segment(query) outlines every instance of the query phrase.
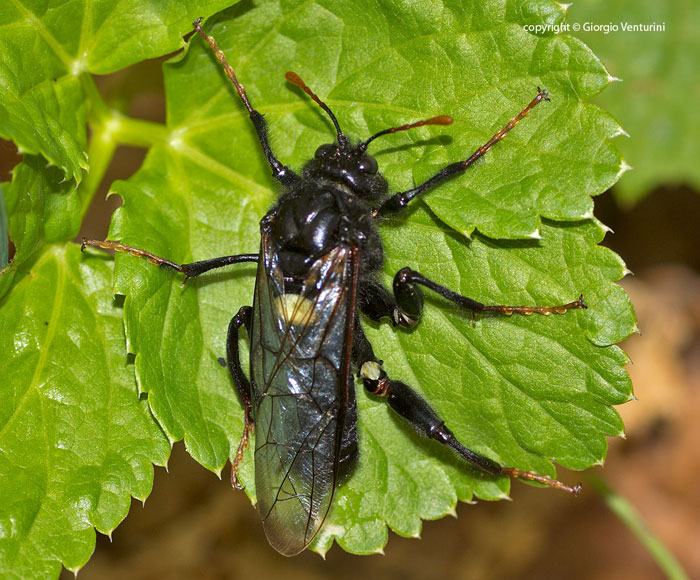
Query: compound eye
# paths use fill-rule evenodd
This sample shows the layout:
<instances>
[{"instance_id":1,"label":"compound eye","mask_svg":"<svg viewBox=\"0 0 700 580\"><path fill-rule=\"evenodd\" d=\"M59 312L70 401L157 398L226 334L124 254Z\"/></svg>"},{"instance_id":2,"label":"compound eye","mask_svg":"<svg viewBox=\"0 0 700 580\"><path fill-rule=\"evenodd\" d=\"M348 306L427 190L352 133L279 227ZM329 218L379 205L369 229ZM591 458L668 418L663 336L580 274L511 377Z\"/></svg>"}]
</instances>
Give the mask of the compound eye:
<instances>
[{"instance_id":1,"label":"compound eye","mask_svg":"<svg viewBox=\"0 0 700 580\"><path fill-rule=\"evenodd\" d=\"M315 153L315 157L321 159L331 157L335 155L337 151L337 147L332 144L323 144L317 148Z\"/></svg>"},{"instance_id":2,"label":"compound eye","mask_svg":"<svg viewBox=\"0 0 700 580\"><path fill-rule=\"evenodd\" d=\"M377 162L373 157L369 156L364 156L360 161L358 168L361 172L369 174L376 174L378 170L378 166Z\"/></svg>"}]
</instances>

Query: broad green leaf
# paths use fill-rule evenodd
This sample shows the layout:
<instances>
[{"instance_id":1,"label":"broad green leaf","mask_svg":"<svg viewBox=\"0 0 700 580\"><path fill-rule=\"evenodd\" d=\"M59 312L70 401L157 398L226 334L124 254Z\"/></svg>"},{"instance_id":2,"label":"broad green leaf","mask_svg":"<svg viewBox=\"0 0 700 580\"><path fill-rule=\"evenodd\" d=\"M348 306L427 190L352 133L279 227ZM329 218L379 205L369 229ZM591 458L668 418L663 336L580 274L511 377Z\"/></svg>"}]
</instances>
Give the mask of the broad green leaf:
<instances>
[{"instance_id":1,"label":"broad green leaf","mask_svg":"<svg viewBox=\"0 0 700 580\"><path fill-rule=\"evenodd\" d=\"M590 197L608 188L620 173L621 159L608 143L618 127L607 114L579 100L595 95L609 83L607 72L588 49L571 38L536 38L523 31L522 23L559 22L563 16L561 4L543 1L459 3L282 2L266 0L251 8L235 9L207 24L257 107L266 114L275 153L298 170L320 144L334 139L332 125L316 106L283 80L284 71L295 70L331 106L348 135L364 137L387 127L448 112L456 121L447 131L429 127L384 138L371 146L394 191L409 188L443 164L466 157L533 97L537 85L548 85L554 100L539 107L466 174L426 195L407 215L383 225L387 279L406 264L477 299L491 303L532 304L569 302L583 292L591 308L562 316L473 320L431 297L423 323L412 334L373 324L367 328L391 375L402 378L427 396L465 443L495 459L554 475L552 460L579 469L603 462L606 436L622 433L622 425L611 405L627 401L631 391L623 352L611 345L636 329L631 305L612 283L626 273L619 257L597 246L605 231L592 217ZM125 201L113 220L110 236L181 263L223 255L258 251L258 224L277 192L245 111L212 54L196 37L183 61L165 67L169 139L151 149L143 167L133 178L112 187ZM243 265L187 282L140 259L121 254L116 257L116 292L125 295L124 311L129 351L134 353L138 381L169 438L183 438L193 456L210 469L219 472L238 445L243 415L226 371L216 360L224 356L227 323L240 306L251 303L254 267ZM359 469L337 493L333 510L315 549L325 551L334 537L344 548L359 553L377 552L386 541L387 525L401 534L416 534L422 520L447 514L458 499L504 497L510 483L473 472L450 453L415 437L392 416L385 405L359 392L361 457ZM249 493L254 494L251 453L241 475ZM543 237L539 240L493 241L482 234L508 238ZM470 242L462 235L476 229L482 232Z\"/></svg>"},{"instance_id":2,"label":"broad green leaf","mask_svg":"<svg viewBox=\"0 0 700 580\"><path fill-rule=\"evenodd\" d=\"M700 137L700 113L696 105L699 85L700 38L696 32L700 18L700 4L691 0L674 0L663 2L644 0L609 2L602 0L582 0L574 3L569 13L569 22L578 24L615 25L619 29L608 31L583 31L575 33L590 46L605 64L612 75L622 80L596 100L615 116L631 138L617 142L627 162L635 169L614 188L621 200L632 202L642 199L656 187L666 184L686 184L700 188L700 172L698 144ZM626 31L621 27L625 25L665 25L665 31Z\"/></svg>"},{"instance_id":3,"label":"broad green leaf","mask_svg":"<svg viewBox=\"0 0 700 580\"><path fill-rule=\"evenodd\" d=\"M102 74L109 73L144 59L157 57L179 48L194 19L199 16L208 16L231 4L231 0L201 0L183 3L176 0L136 2L132 0L114 0L99 2L92 0L35 2L30 0L8 0L0 10L0 135L15 142L24 152L40 153L53 164L59 166L67 176L79 183L82 169L87 169L86 148L86 122L88 111L88 96L80 75L84 73Z\"/></svg>"},{"instance_id":4,"label":"broad green leaf","mask_svg":"<svg viewBox=\"0 0 700 580\"><path fill-rule=\"evenodd\" d=\"M235 273L216 274L206 279L192 280L183 287L171 272L146 267L138 260L117 253L116 260L118 268L115 292L125 295L124 312L129 351L136 354L135 362L140 387L149 393L149 402L154 414L172 441L184 439L189 452L209 469L219 472L236 446L234 431L241 422L240 409L226 369L218 364L217 359L225 356L224 339L228 322L239 306L252 300L251 278L256 266L243 266ZM139 241L156 253L166 254L181 262L190 261L186 252L194 237L199 249L208 254L234 253L245 244L254 244L250 251L257 251L257 217L262 214L264 205L251 211L246 206L256 205L248 198L232 195L230 178L221 177L186 158L155 147L138 174L128 182L117 182L113 187L124 199L124 210L118 212L111 239L132 239L131 227L139 227L143 236ZM190 220L195 231L180 227ZM215 192L200 198L194 191ZM181 248L182 253L173 255L171 248Z\"/></svg>"},{"instance_id":5,"label":"broad green leaf","mask_svg":"<svg viewBox=\"0 0 700 580\"><path fill-rule=\"evenodd\" d=\"M82 256L77 245L53 245L47 248L18 278L18 282L0 304L0 396L4 402L0 410L0 577L26 579L57 577L62 565L76 573L88 559L95 546L95 529L108 535L127 514L132 496L144 501L152 488L153 463L164 465L169 453L168 443L150 415L146 402L138 399L132 366L127 362L120 308L115 307L109 287L112 274L111 261L102 256Z\"/></svg>"},{"instance_id":6,"label":"broad green leaf","mask_svg":"<svg viewBox=\"0 0 700 580\"><path fill-rule=\"evenodd\" d=\"M453 105L460 115L460 126L452 126L453 143L423 156L414 172L415 183L420 183L451 161L466 158L521 110L536 93L535 87L542 86L548 89L553 102L541 104L479 163L480 169L448 183L426 198L426 202L440 218L456 230L468 236L477 227L483 234L496 238L539 238L540 217L561 220L584 219L592 216L593 204L591 197L605 191L617 180L622 160L608 140L619 134L619 124L602 110L581 101L596 95L610 83L604 67L585 45L570 36L540 38L522 31L522 21L508 22L497 27L487 20L480 27L445 43L443 51L462 48L451 60L450 68L456 71L469 70L464 79L457 73L446 94L457 102ZM563 19L563 8L561 8L543 23L555 25Z\"/></svg>"},{"instance_id":7,"label":"broad green leaf","mask_svg":"<svg viewBox=\"0 0 700 580\"><path fill-rule=\"evenodd\" d=\"M555 476L552 460L571 469L583 469L602 462L607 448L605 435L622 435L623 425L612 405L628 401L632 387L623 366L628 360L619 347L600 347L612 338L591 325L591 319L618 320L617 328L627 334L636 321L626 296L611 301L594 290L615 287L609 280L622 276L624 265L612 251L593 245L602 239L604 231L590 220L570 224L543 222L543 242L497 242L479 235L468 243L423 210L417 211L405 222L392 223L383 228L390 272L407 265L467 295L483 302L549 304L584 294L590 309L561 315L518 317L478 317L475 321L439 298L432 300L420 325L412 332L398 332L388 325L366 329L378 357L384 360L388 374L409 384L418 386L460 440L473 449L506 465L521 465ZM422 519L434 519L452 511L457 500L503 498L509 482L483 477L464 467L455 455L410 433L381 402L359 393L361 462L358 472L339 492L328 524L315 549L326 551L334 534L345 550L362 553L385 543L384 521L401 536L419 535ZM436 258L426 260L426 243ZM579 255L575 265L566 256ZM391 432L401 432L403 437L387 436Z\"/></svg>"}]
</instances>

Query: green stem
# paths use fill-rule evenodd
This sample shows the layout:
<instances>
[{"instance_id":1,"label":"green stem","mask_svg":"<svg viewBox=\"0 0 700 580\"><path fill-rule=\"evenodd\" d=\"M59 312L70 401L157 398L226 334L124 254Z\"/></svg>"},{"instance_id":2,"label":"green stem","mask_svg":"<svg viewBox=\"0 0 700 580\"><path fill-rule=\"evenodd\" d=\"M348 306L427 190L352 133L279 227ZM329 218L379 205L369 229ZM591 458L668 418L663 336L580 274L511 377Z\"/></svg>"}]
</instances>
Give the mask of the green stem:
<instances>
[{"instance_id":1,"label":"green stem","mask_svg":"<svg viewBox=\"0 0 700 580\"><path fill-rule=\"evenodd\" d=\"M110 128L116 141L121 145L125 145L137 147L149 148L155 145L167 143L171 134L169 129L164 125L148 121L123 116L119 113L114 112L109 122Z\"/></svg>"},{"instance_id":2,"label":"green stem","mask_svg":"<svg viewBox=\"0 0 700 580\"><path fill-rule=\"evenodd\" d=\"M81 77L81 82L90 103L90 115L88 120L92 134L88 148L88 158L90 165L90 171L78 188L78 194L81 206L81 219L84 217L101 182L110 164L117 146L122 145L149 148L154 145L167 142L170 132L164 125L127 117L107 105L100 94L91 75L84 73Z\"/></svg>"},{"instance_id":3,"label":"green stem","mask_svg":"<svg viewBox=\"0 0 700 580\"><path fill-rule=\"evenodd\" d=\"M590 482L601 495L609 508L628 528L648 551L656 563L670 580L689 580L687 575L680 564L666 547L648 528L637 510L624 498L608 486L603 479L597 476L591 475L588 478Z\"/></svg>"},{"instance_id":4,"label":"green stem","mask_svg":"<svg viewBox=\"0 0 700 580\"><path fill-rule=\"evenodd\" d=\"M110 116L110 110L100 94L95 83L93 76L88 73L82 73L80 76L81 85L84 90L90 105L89 116L88 122L91 123L99 124L101 120Z\"/></svg>"},{"instance_id":5,"label":"green stem","mask_svg":"<svg viewBox=\"0 0 700 580\"><path fill-rule=\"evenodd\" d=\"M80 203L81 221L84 219L85 215L111 161L115 151L117 144L112 134L100 127L93 127L93 135L90 140L87 153L90 165L90 170L79 186L77 192Z\"/></svg>"},{"instance_id":6,"label":"green stem","mask_svg":"<svg viewBox=\"0 0 700 580\"><path fill-rule=\"evenodd\" d=\"M109 107L102 98L91 75L86 73L81 76L82 84L91 105L90 117L89 122L96 133L100 129L109 133L119 145L127 145L148 148L154 145L167 142L170 132L166 126L158 123L127 117L118 111Z\"/></svg>"}]
</instances>

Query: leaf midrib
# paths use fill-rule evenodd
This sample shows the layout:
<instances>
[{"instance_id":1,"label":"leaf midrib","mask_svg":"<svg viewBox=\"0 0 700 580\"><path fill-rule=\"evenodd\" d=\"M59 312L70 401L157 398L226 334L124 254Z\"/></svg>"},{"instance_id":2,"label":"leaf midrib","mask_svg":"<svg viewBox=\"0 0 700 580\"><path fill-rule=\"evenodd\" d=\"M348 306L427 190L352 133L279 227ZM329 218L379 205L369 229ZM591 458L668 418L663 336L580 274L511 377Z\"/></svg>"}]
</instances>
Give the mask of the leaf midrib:
<instances>
[{"instance_id":1,"label":"leaf midrib","mask_svg":"<svg viewBox=\"0 0 700 580\"><path fill-rule=\"evenodd\" d=\"M9 0L19 12L25 16L25 20L30 26L34 28L53 50L63 63L68 71L72 61L71 57L64 51L63 47L54 36L46 27L41 19L38 19L34 13L26 8L20 0Z\"/></svg>"},{"instance_id":2,"label":"leaf midrib","mask_svg":"<svg viewBox=\"0 0 700 580\"><path fill-rule=\"evenodd\" d=\"M0 438L1 440L6 430L21 413L20 412L33 393L39 390L39 380L45 368L49 354L50 348L55 336L61 311L60 307L64 299L64 289L65 273L59 262L57 249L50 249L45 252L34 265L33 269L39 269L44 262L52 258L56 260L57 264L57 275L56 292L54 296L54 302L51 315L44 340L39 349L39 356L33 377L22 397L4 425L0 429ZM19 287L19 283L15 286Z\"/></svg>"}]
</instances>

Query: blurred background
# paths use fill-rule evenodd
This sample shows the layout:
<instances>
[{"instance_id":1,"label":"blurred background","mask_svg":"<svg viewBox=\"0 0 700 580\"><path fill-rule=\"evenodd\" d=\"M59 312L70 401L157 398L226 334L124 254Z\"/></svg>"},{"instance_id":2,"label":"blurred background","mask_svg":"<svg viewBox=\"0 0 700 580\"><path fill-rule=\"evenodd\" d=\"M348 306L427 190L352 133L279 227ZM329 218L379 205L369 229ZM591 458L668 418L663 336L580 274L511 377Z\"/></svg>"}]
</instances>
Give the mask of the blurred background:
<instances>
[{"instance_id":1,"label":"blurred background","mask_svg":"<svg viewBox=\"0 0 700 580\"><path fill-rule=\"evenodd\" d=\"M377 578L546 578L657 579L665 576L639 540L607 506L595 483L601 479L636 508L649 528L684 567L689 577L700 577L700 450L700 146L700 72L700 3L690 0L660 2L579 0L569 8L569 22L581 28L573 34L585 41L620 82L610 86L596 102L617 118L630 136L615 139L633 170L624 175L618 186L596 199L596 217L613 229L603 243L621 255L633 274L621 282L636 308L641 334L623 343L638 400L618 408L626 424L626 439L611 439L606 467L583 475L584 490L579 500L513 482L512 502L459 504L456 517L425 523L421 540L401 538L391 533L385 554L357 558L334 546L324 560L309 551L293 559L282 558L267 545L257 514L243 493L233 493L226 476L221 481L191 460L181 444L175 445L168 472L157 468L153 493L143 507L135 501L128 518L109 538L98 535L96 554L80 573L80 579L200 579L268 577L301 578L354 578L366 575ZM109 101L133 116L164 122L161 58L100 79L100 89ZM122 147L107 174L81 236L103 239L118 198L103 199L111 182L136 172L144 156L141 150ZM586 31L584 24L664 24L664 32ZM11 143L0 142L0 181L6 180L19 158ZM582 474L561 473L563 481L575 482Z\"/></svg>"}]
</instances>

